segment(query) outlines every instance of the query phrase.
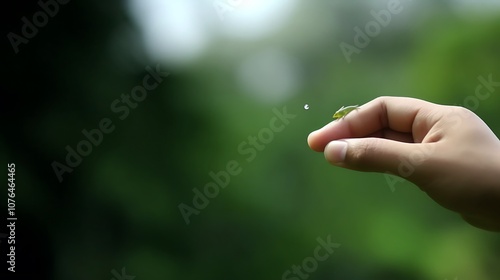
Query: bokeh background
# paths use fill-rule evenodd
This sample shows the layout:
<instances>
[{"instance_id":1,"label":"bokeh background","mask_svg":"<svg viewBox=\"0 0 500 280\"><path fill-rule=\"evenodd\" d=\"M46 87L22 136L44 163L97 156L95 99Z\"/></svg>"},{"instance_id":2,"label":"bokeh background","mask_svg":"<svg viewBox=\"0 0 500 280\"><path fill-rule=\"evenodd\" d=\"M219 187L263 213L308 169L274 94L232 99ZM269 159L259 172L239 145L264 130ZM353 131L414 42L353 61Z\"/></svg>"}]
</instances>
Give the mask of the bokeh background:
<instances>
[{"instance_id":1,"label":"bokeh background","mask_svg":"<svg viewBox=\"0 0 500 280\"><path fill-rule=\"evenodd\" d=\"M342 245L307 279L497 279L500 274L500 236L471 227L454 214L440 207L410 182L398 182L393 186L383 174L359 173L329 166L321 154L310 151L306 143L307 134L329 122L333 112L343 105L362 104L382 95L410 96L438 103L466 106L480 116L499 136L500 87L481 100L474 97L479 75L500 82L500 6L497 1L400 1L403 10L348 62L340 49L342 41L352 45L356 27L364 28L374 18L370 12L385 9L390 1L338 1L262 0L228 1L177 0L73 1L59 5L59 11L26 43L19 44L17 54L7 36L11 32L21 35L24 16L31 20L41 8L37 1L16 1L5 8L2 71L2 132L0 142L2 161L16 163L17 253L17 273L32 273L39 279L282 279L284 272L313 254L319 236ZM242 171L197 215L192 215L188 226L178 208L181 203L192 206L193 188L200 190L212 180L208 173L223 171L230 160L238 162ZM85 137L81 131L95 129L103 118L109 118L115 127L71 173L64 173L61 183L51 166L56 161L65 165L66 145L75 148ZM149 67L171 73L122 121L109 105L142 83ZM237 147L269 126L274 110L284 109L296 116L249 161ZM0 244L3 265L8 248L4 238ZM7 191L1 194L2 213L6 212ZM1 279L13 279L10 273Z\"/></svg>"}]
</instances>

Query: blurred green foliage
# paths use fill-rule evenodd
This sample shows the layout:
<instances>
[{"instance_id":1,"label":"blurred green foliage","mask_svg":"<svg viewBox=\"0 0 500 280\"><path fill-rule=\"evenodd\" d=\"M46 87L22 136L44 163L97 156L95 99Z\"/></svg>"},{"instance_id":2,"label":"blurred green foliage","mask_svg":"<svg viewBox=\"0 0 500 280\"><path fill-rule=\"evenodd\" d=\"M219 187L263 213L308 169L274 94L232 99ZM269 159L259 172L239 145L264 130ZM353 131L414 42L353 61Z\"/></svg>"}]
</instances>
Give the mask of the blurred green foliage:
<instances>
[{"instance_id":1,"label":"blurred green foliage","mask_svg":"<svg viewBox=\"0 0 500 280\"><path fill-rule=\"evenodd\" d=\"M8 62L15 70L3 73L3 78L10 81L12 90L26 97L30 104L21 110L21 118L10 128L25 140L3 137L0 142L7 158L18 163L23 174L19 189L19 207L50 244L50 279L110 279L112 270L120 271L125 266L127 274L143 279L281 279L283 272L311 255L317 244L316 238L331 235L333 241L342 245L308 279L472 279L494 279L499 274L500 246L498 235L471 228L456 215L438 206L411 183L400 183L392 193L383 174L362 174L329 166L320 154L310 151L306 143L307 134L330 121L332 113L343 105L362 104L380 95L410 96L444 104L461 104L474 93L480 75L500 81L500 38L497 33L500 21L494 17L459 16L441 2L435 4L424 21L405 30L388 30L379 36L348 65L338 47L340 41L352 37L352 23L348 21L336 27L346 34L345 39L329 33L313 50L295 51L307 76L299 93L282 103L264 104L254 99L238 86L231 63L208 57L183 70L176 70L133 111L127 119L120 121L108 108L112 101L141 83L145 65L157 65L153 60L144 64L108 49L112 31L126 25L135 28L122 9L122 3L103 4L73 2L41 34ZM75 146L83 137L80 130L96 128L100 119L111 117L116 127L90 155L60 184L52 171L51 162L64 160L66 145ZM191 215L191 223L186 226L178 208L179 203L192 204L193 188L201 189L210 181L209 172L223 170L230 160L239 161L242 170L199 215ZM273 114L272 109L285 107L296 116L250 163L238 151L238 145L268 126ZM499 88L486 100L481 100L474 111L500 136L499 108L500 92ZM361 25L366 22L367 9L361 6L354 10L361 19L353 24ZM34 82L26 83L22 75L33 77Z\"/></svg>"}]
</instances>

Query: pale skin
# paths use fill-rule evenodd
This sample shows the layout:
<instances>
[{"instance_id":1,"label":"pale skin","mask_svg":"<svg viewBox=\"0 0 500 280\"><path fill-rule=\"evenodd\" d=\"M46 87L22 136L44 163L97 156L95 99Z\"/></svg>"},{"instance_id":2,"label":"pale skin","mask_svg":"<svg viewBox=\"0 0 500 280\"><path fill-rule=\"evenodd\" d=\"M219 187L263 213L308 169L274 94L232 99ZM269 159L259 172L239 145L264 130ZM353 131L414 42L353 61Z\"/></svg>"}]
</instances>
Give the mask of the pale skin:
<instances>
[{"instance_id":1,"label":"pale skin","mask_svg":"<svg viewBox=\"0 0 500 280\"><path fill-rule=\"evenodd\" d=\"M326 159L333 165L359 171L389 173L403 177L412 182L442 206L458 213L470 224L476 227L492 231L500 231L500 141L487 125L474 113L462 107L440 105L413 98L395 97L380 97L363 105L351 112L341 120L332 122L320 129L311 133L308 138L308 143L312 150L324 153Z\"/></svg>"}]
</instances>

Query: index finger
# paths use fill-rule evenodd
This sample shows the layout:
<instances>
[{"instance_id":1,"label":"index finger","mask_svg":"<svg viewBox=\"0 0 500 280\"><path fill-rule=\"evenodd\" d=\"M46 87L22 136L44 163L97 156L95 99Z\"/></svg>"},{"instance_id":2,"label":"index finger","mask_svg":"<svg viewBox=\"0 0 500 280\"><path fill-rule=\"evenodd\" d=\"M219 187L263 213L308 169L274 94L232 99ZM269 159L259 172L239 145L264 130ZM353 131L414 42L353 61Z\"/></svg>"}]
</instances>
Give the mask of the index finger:
<instances>
[{"instance_id":1,"label":"index finger","mask_svg":"<svg viewBox=\"0 0 500 280\"><path fill-rule=\"evenodd\" d=\"M426 115L430 110L430 106L435 106L435 104L425 101L413 98L401 97L379 97L359 107L359 109L352 112L343 119L331 122L322 128L311 133L308 138L308 143L311 148L316 151L323 151L326 145L331 141L341 139L366 137L380 130L388 128L395 131L403 133L412 133L414 128L414 124L418 116Z\"/></svg>"}]
</instances>

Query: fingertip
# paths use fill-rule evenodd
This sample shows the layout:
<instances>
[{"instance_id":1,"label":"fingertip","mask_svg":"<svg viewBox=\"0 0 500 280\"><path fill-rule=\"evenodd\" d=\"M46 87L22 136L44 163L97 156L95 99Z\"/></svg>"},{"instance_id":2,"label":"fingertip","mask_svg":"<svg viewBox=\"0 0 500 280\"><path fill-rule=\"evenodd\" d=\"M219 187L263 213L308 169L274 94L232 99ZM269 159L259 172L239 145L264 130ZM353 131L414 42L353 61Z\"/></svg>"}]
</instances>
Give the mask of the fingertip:
<instances>
[{"instance_id":1,"label":"fingertip","mask_svg":"<svg viewBox=\"0 0 500 280\"><path fill-rule=\"evenodd\" d=\"M318 139L317 134L318 136L318 130L317 130L310 133L307 138L307 142L310 148L315 151L318 152L322 152L323 150L319 145Z\"/></svg>"},{"instance_id":2,"label":"fingertip","mask_svg":"<svg viewBox=\"0 0 500 280\"><path fill-rule=\"evenodd\" d=\"M324 153L326 160L332 164L336 165L344 162L346 156L348 145L349 144L345 141L333 141L329 143L328 143L325 148Z\"/></svg>"}]
</instances>

